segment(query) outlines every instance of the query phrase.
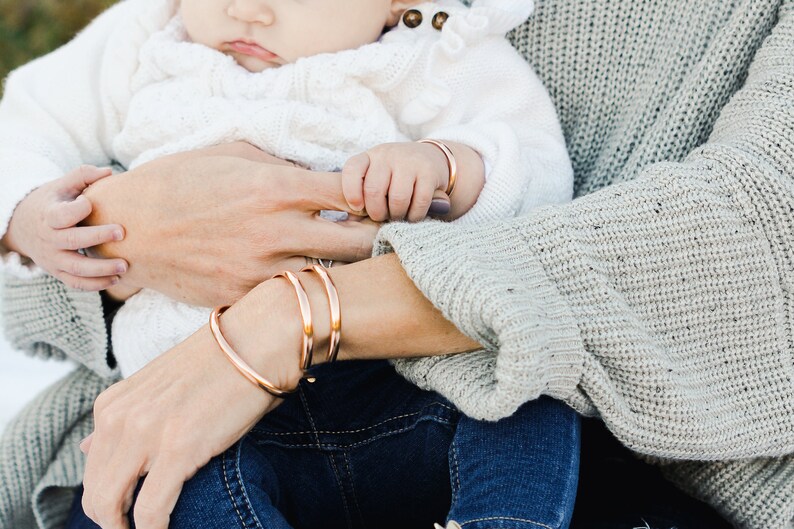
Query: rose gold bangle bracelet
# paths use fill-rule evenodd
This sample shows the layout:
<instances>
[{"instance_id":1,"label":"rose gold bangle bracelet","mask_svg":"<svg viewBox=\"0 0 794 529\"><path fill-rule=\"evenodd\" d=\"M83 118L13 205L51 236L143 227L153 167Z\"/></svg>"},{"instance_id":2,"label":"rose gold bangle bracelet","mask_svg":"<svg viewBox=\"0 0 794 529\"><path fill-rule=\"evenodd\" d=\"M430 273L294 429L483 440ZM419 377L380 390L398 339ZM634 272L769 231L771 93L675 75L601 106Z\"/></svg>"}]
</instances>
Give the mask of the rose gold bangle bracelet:
<instances>
[{"instance_id":1,"label":"rose gold bangle bracelet","mask_svg":"<svg viewBox=\"0 0 794 529\"><path fill-rule=\"evenodd\" d=\"M434 145L442 151L446 158L449 171L449 179L447 188L445 192L448 197L450 197L455 187L458 171L456 159L450 148L444 143L440 141L432 139L423 139L418 141L418 143L422 143Z\"/></svg>"},{"instance_id":2,"label":"rose gold bangle bracelet","mask_svg":"<svg viewBox=\"0 0 794 529\"><path fill-rule=\"evenodd\" d=\"M225 338L220 327L220 317L230 306L223 306L214 309L211 314L210 319L210 328L215 341L230 361L238 370L242 374L250 381L275 397L283 398L298 389L284 389L278 387L254 371L234 350Z\"/></svg>"},{"instance_id":3,"label":"rose gold bangle bracelet","mask_svg":"<svg viewBox=\"0 0 794 529\"><path fill-rule=\"evenodd\" d=\"M285 271L274 276L273 279L282 277L287 279L292 284L298 300L302 321L303 328L302 347L300 364L303 371L305 371L311 367L313 354L313 325L311 309L307 293L300 282L296 274L290 271ZM314 382L314 378L308 377L309 382Z\"/></svg>"},{"instance_id":4,"label":"rose gold bangle bracelet","mask_svg":"<svg viewBox=\"0 0 794 529\"><path fill-rule=\"evenodd\" d=\"M321 266L316 264L304 268L302 271L315 272L320 278L323 284L328 298L330 317L330 328L329 349L326 356L326 361L330 363L335 361L338 355L341 339L341 332L342 322L341 307L337 290L327 271Z\"/></svg>"}]
</instances>

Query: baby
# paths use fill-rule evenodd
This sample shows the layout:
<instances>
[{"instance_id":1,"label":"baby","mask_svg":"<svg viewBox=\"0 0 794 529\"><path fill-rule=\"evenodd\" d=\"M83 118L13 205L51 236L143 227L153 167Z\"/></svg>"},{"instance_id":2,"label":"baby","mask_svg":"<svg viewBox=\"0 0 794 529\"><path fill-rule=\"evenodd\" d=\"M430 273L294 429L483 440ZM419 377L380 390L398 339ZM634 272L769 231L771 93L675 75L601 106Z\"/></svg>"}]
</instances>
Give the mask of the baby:
<instances>
[{"instance_id":1,"label":"baby","mask_svg":"<svg viewBox=\"0 0 794 529\"><path fill-rule=\"evenodd\" d=\"M71 285L81 272L83 284L99 290L116 283L127 267L122 261L87 258L80 250L124 237L115 227L77 227L92 210L81 191L111 171L82 165L118 164L127 170L164 155L235 141L246 141L275 156L317 171L342 171L344 193L351 209L378 221L419 221L431 214L459 223L474 224L519 215L538 205L571 200L572 172L554 107L539 79L503 36L531 15L532 0L475 0L470 8L456 0L425 2L418 0L125 0L103 14L69 44L11 74L0 109L0 171L3 193L0 211L9 220L15 206L32 188L55 180L50 203L38 226L29 226L18 246L42 269ZM145 289L127 300L113 322L112 347L125 378L205 324L210 310L180 303ZM452 190L452 160L459 166Z\"/></svg>"}]
</instances>

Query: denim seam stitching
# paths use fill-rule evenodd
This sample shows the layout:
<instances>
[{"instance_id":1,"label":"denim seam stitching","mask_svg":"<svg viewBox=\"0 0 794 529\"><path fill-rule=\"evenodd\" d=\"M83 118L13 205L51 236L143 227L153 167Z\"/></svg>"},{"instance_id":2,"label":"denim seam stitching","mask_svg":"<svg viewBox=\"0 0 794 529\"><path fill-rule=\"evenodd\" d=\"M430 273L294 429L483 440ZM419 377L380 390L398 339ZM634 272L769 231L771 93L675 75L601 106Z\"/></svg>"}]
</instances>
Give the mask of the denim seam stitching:
<instances>
[{"instance_id":1,"label":"denim seam stitching","mask_svg":"<svg viewBox=\"0 0 794 529\"><path fill-rule=\"evenodd\" d=\"M536 521L518 518L508 517L488 517L486 518L481 518L477 519L469 520L459 525L463 526L469 524L478 522L493 521L498 521L502 520L507 521L511 521L527 523L541 527L545 529L555 529L550 526Z\"/></svg>"},{"instance_id":2,"label":"denim seam stitching","mask_svg":"<svg viewBox=\"0 0 794 529\"><path fill-rule=\"evenodd\" d=\"M456 481L451 500L451 504L454 505L458 498L461 486L460 483L460 473L458 460L457 456L457 452L456 443L454 439L450 446L454 467L452 471Z\"/></svg>"},{"instance_id":3,"label":"denim seam stitching","mask_svg":"<svg viewBox=\"0 0 794 529\"><path fill-rule=\"evenodd\" d=\"M246 529L246 525L242 515L239 509L233 493L230 486L228 478L227 467L227 454L225 451L222 456L222 469L224 480L225 487L229 496L232 505L239 519L242 528Z\"/></svg>"},{"instance_id":4,"label":"denim seam stitching","mask_svg":"<svg viewBox=\"0 0 794 529\"><path fill-rule=\"evenodd\" d=\"M241 491L241 493L250 517L254 522L258 529L264 529L260 521L254 511L249 496L241 478L240 461L240 456L242 449L242 444L241 442L237 444L238 448L237 447L235 462L236 478Z\"/></svg>"},{"instance_id":5,"label":"denim seam stitching","mask_svg":"<svg viewBox=\"0 0 794 529\"><path fill-rule=\"evenodd\" d=\"M346 494L344 488L333 454L329 454L328 458L330 461L337 480L338 487L342 498L342 501L348 523L348 527L352 529L352 519L347 502ZM299 395L307 417L314 434L316 445L308 445L308 446L320 448L322 447L317 429L304 392L302 388L300 388Z\"/></svg>"},{"instance_id":6,"label":"denim seam stitching","mask_svg":"<svg viewBox=\"0 0 794 529\"><path fill-rule=\"evenodd\" d=\"M339 471L335 461L334 454L329 454L328 457L331 463L334 473L336 477L339 488L340 494L341 492L342 501L346 516L348 524L348 528L352 528L352 517L349 508L346 495Z\"/></svg>"},{"instance_id":7,"label":"denim seam stitching","mask_svg":"<svg viewBox=\"0 0 794 529\"><path fill-rule=\"evenodd\" d=\"M325 430L321 431L319 430L295 432L265 432L259 429L259 432L267 435L280 436L314 434L351 434L358 433L376 428L392 421L422 414L422 411L411 413L398 416L387 419L379 423L367 427L354 430ZM448 410L455 411L453 408L440 403L438 405Z\"/></svg>"},{"instance_id":8,"label":"denim seam stitching","mask_svg":"<svg viewBox=\"0 0 794 529\"><path fill-rule=\"evenodd\" d=\"M416 427L416 424L403 428L386 432L370 438L369 439L348 445L344 444L328 443L303 443L299 444L287 443L283 443L283 446L287 446L293 448L326 448L346 449L355 448L362 445L367 444L387 436L402 433L410 430ZM447 418L431 415L426 415L427 419L437 419L440 423L449 425L452 424ZM258 432L264 435L268 435L262 432Z\"/></svg>"},{"instance_id":9,"label":"denim seam stitching","mask_svg":"<svg viewBox=\"0 0 794 529\"><path fill-rule=\"evenodd\" d=\"M357 497L353 475L347 451L342 453L349 478L349 482L351 487L353 503L355 507L359 517L362 527L366 525L364 521L363 517Z\"/></svg>"}]
</instances>

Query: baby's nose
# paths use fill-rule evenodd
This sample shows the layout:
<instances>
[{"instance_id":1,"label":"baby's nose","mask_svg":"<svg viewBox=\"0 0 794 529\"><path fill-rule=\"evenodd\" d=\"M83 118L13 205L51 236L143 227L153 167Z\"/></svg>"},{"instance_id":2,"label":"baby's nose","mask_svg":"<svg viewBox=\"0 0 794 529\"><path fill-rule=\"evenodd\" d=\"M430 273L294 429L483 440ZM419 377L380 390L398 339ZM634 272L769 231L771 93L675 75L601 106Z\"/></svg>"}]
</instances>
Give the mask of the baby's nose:
<instances>
[{"instance_id":1,"label":"baby's nose","mask_svg":"<svg viewBox=\"0 0 794 529\"><path fill-rule=\"evenodd\" d=\"M246 22L254 22L266 25L272 25L275 21L275 13L268 0L232 0L227 10L227 14L231 17Z\"/></svg>"}]
</instances>

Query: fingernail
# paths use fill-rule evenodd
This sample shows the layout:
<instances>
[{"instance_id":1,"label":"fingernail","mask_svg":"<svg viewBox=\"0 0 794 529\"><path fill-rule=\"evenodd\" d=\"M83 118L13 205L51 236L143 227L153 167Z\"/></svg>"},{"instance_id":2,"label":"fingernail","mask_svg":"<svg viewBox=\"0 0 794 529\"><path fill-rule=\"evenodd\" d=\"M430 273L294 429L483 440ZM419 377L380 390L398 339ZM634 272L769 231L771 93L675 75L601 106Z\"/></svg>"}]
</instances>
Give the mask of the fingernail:
<instances>
[{"instance_id":1,"label":"fingernail","mask_svg":"<svg viewBox=\"0 0 794 529\"><path fill-rule=\"evenodd\" d=\"M114 230L112 235L114 240L119 241L123 240L124 236L124 234L123 230L118 229L120 230Z\"/></svg>"},{"instance_id":2,"label":"fingernail","mask_svg":"<svg viewBox=\"0 0 794 529\"><path fill-rule=\"evenodd\" d=\"M127 272L127 265L122 263L123 264L118 264L116 267L116 272L120 274L123 274Z\"/></svg>"},{"instance_id":3,"label":"fingernail","mask_svg":"<svg viewBox=\"0 0 794 529\"><path fill-rule=\"evenodd\" d=\"M428 214L433 215L444 215L449 213L451 209L451 205L448 201L441 199L433 199L430 207L428 210Z\"/></svg>"},{"instance_id":4,"label":"fingernail","mask_svg":"<svg viewBox=\"0 0 794 529\"><path fill-rule=\"evenodd\" d=\"M111 280L111 284L115 286L115 285L119 284L120 280L120 278L119 277L115 277Z\"/></svg>"}]
</instances>

